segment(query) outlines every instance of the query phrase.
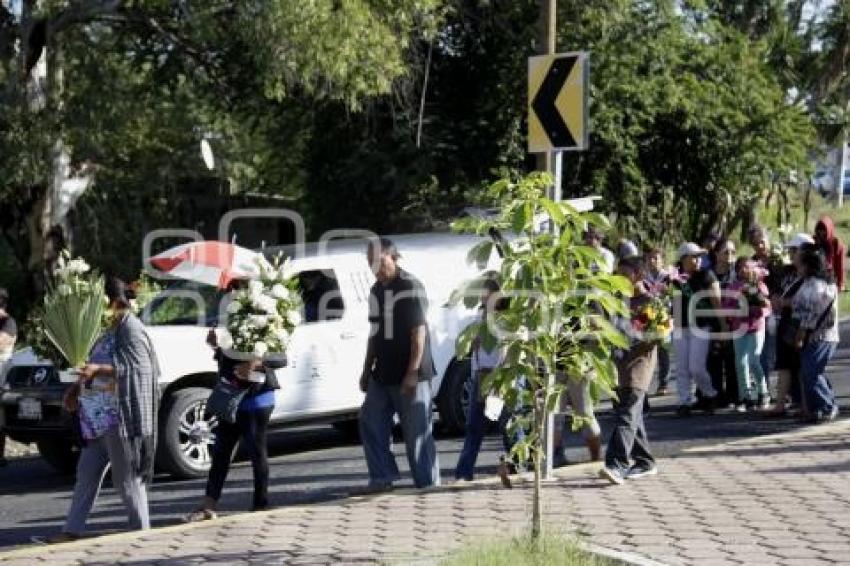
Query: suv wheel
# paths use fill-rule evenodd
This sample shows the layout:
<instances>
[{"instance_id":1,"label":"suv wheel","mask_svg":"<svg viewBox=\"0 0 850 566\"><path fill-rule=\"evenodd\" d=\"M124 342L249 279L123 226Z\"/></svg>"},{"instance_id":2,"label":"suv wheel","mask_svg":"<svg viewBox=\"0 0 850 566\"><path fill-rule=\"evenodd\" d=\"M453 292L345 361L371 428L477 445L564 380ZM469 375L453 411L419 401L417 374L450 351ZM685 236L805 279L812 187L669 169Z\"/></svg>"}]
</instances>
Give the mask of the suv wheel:
<instances>
[{"instance_id":1,"label":"suv wheel","mask_svg":"<svg viewBox=\"0 0 850 566\"><path fill-rule=\"evenodd\" d=\"M176 477L185 478L205 477L211 465L211 452L215 438L215 428L217 424L215 418L205 418L205 407L211 391L207 388L197 387L190 387L173 392L163 405L161 412L159 431L158 463L160 468Z\"/></svg>"},{"instance_id":2,"label":"suv wheel","mask_svg":"<svg viewBox=\"0 0 850 566\"><path fill-rule=\"evenodd\" d=\"M80 453L80 447L66 439L58 440L52 439L50 440L38 440L37 447L40 455L49 465L62 474L72 474L76 468Z\"/></svg>"},{"instance_id":3,"label":"suv wheel","mask_svg":"<svg viewBox=\"0 0 850 566\"><path fill-rule=\"evenodd\" d=\"M471 393L468 380L471 370L471 359L453 360L446 371L437 400L437 405L440 416L440 421L450 432L464 433Z\"/></svg>"}]
</instances>

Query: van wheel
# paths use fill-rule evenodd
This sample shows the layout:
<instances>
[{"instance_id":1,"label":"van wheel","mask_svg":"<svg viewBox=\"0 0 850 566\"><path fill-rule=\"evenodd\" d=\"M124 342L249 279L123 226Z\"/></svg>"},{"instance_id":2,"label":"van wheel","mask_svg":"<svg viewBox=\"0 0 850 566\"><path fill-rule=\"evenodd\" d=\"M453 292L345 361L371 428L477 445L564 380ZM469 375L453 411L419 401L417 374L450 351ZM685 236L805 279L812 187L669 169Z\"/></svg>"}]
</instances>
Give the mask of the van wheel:
<instances>
[{"instance_id":1,"label":"van wheel","mask_svg":"<svg viewBox=\"0 0 850 566\"><path fill-rule=\"evenodd\" d=\"M48 464L61 474L65 475L72 474L76 468L80 453L80 448L75 444L67 440L38 440L37 447L40 455Z\"/></svg>"},{"instance_id":2,"label":"van wheel","mask_svg":"<svg viewBox=\"0 0 850 566\"><path fill-rule=\"evenodd\" d=\"M348 440L359 440L359 419L351 419L349 420L339 421L332 423L334 429Z\"/></svg>"},{"instance_id":3,"label":"van wheel","mask_svg":"<svg viewBox=\"0 0 850 566\"><path fill-rule=\"evenodd\" d=\"M163 470L178 478L195 478L204 477L210 469L212 450L215 439L215 428L217 423L215 418L206 418L204 412L211 390L203 387L190 387L173 392L163 405L160 414L157 460L158 466Z\"/></svg>"},{"instance_id":4,"label":"van wheel","mask_svg":"<svg viewBox=\"0 0 850 566\"><path fill-rule=\"evenodd\" d=\"M437 405L441 422L448 431L459 433L464 432L471 394L468 377L471 371L471 360L465 359L463 360L453 360L445 374L437 401Z\"/></svg>"}]
</instances>

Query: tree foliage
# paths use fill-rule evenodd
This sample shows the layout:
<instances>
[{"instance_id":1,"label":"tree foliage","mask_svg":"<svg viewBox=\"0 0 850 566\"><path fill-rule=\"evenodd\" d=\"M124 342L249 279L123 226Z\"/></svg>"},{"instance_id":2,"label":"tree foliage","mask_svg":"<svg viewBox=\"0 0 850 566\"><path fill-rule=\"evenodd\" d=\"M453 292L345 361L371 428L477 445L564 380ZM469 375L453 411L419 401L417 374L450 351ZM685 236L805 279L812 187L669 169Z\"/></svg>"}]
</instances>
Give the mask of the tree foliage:
<instances>
[{"instance_id":1,"label":"tree foliage","mask_svg":"<svg viewBox=\"0 0 850 566\"><path fill-rule=\"evenodd\" d=\"M556 372L563 372L572 381L588 380L594 400L602 391L612 396L616 378L613 349L628 347L628 340L608 320L613 316L628 312L622 297L631 295L633 285L624 277L602 273L595 268L603 262L602 254L582 242L587 224L608 227L605 218L595 213L580 213L565 203L557 203L546 198L545 193L552 180L548 174L534 173L514 182L508 179L497 181L489 189L490 196L500 205L498 218L492 220L473 218L456 221L455 229L484 235L496 231L503 234L512 233L516 239L499 245L502 258L498 279L509 305L463 331L457 341L458 356L467 356L474 337L479 337L485 350L504 347L504 361L484 378L480 386L482 392L495 391L510 408L532 408L531 414L518 409L512 418L514 429L521 428L527 433L511 450L521 461L534 463L535 476L533 534L539 536L541 525L540 500L540 473L545 457L544 426L566 388L554 380ZM484 263L495 247L493 241L485 241L470 253L471 259ZM539 232L537 218L548 216L552 231ZM470 297L467 286L455 298ZM593 415L573 415L578 422Z\"/></svg>"},{"instance_id":2,"label":"tree foliage","mask_svg":"<svg viewBox=\"0 0 850 566\"><path fill-rule=\"evenodd\" d=\"M93 174L93 183L72 213L73 241L104 259L109 270L136 272L140 238L150 229L166 226L200 227L216 220L201 205L248 193L279 197L306 217L313 237L330 227L363 227L389 232L441 227L468 204L492 204L486 188L490 179L525 172L535 166L525 147L527 57L539 52L537 0L358 0L185 2L173 0L21 0L21 14L12 13L9 2L0 2L0 191L4 254L27 273L40 273L49 259L51 155L60 139L70 156L72 170ZM601 194L615 231L643 240L670 241L745 222L750 208L793 169L804 175L817 138L835 140L848 124L848 3L840 2L811 11L803 0L653 0L591 0L558 3L558 51L585 49L591 56L590 150L565 158L565 195ZM31 105L38 57L44 55L48 68L45 103ZM198 142L208 137L216 156L216 170L207 172L198 156Z\"/></svg>"}]
</instances>

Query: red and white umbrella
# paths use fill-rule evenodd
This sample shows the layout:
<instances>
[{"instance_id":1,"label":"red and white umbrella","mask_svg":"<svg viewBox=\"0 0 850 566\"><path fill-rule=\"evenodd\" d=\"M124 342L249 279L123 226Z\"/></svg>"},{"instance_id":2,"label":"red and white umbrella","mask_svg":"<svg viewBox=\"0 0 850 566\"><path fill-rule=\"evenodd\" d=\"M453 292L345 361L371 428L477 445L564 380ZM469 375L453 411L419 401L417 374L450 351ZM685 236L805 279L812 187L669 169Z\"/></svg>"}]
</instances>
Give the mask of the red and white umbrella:
<instances>
[{"instance_id":1,"label":"red and white umbrella","mask_svg":"<svg viewBox=\"0 0 850 566\"><path fill-rule=\"evenodd\" d=\"M259 275L258 261L262 261L263 255L249 249L225 242L215 241L203 241L201 242L192 242L174 247L151 258L150 263L153 267L170 276L225 288L232 280L253 278Z\"/></svg>"}]
</instances>

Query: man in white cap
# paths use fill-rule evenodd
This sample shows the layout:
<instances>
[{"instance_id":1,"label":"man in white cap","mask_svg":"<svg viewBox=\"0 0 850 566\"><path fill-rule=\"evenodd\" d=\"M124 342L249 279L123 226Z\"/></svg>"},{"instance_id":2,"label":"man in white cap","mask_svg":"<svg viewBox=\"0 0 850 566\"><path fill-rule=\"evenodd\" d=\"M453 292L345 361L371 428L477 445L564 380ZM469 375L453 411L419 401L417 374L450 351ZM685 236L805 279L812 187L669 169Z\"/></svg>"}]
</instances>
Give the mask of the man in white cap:
<instances>
[{"instance_id":1,"label":"man in white cap","mask_svg":"<svg viewBox=\"0 0 850 566\"><path fill-rule=\"evenodd\" d=\"M716 310L720 309L720 285L712 269L700 269L700 259L708 252L693 242L687 242L680 246L677 253L682 278L687 279L677 284L681 293L679 300L674 302L674 319L676 326L673 338L673 343L677 367L677 389L679 400L679 406L677 413L681 416L688 416L694 404L693 386L694 382L703 396L704 407L709 413L713 413L717 392L713 387L711 377L707 367L707 358L713 332L726 330L725 320L716 316Z\"/></svg>"}]
</instances>

